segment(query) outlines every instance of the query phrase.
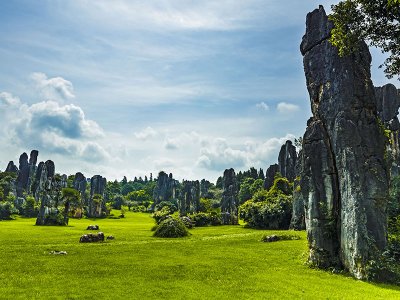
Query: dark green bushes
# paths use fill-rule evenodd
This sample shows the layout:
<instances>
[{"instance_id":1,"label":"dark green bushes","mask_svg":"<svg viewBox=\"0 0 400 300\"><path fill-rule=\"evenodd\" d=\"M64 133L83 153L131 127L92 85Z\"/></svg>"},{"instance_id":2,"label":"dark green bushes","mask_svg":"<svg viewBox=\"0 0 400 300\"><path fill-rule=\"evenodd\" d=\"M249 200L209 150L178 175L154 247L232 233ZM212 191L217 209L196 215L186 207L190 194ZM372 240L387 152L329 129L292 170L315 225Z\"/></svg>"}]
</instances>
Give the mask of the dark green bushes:
<instances>
[{"instance_id":1,"label":"dark green bushes","mask_svg":"<svg viewBox=\"0 0 400 300\"><path fill-rule=\"evenodd\" d=\"M18 214L18 210L14 207L13 203L9 201L0 201L0 220L8 220L13 219L11 215Z\"/></svg>"},{"instance_id":2,"label":"dark green bushes","mask_svg":"<svg viewBox=\"0 0 400 300\"><path fill-rule=\"evenodd\" d=\"M204 213L200 212L195 214L191 215L192 218L196 227L202 227L210 225L215 226L222 225L222 218L220 213L212 212L208 213Z\"/></svg>"},{"instance_id":3,"label":"dark green bushes","mask_svg":"<svg viewBox=\"0 0 400 300\"><path fill-rule=\"evenodd\" d=\"M239 214L240 218L246 222L248 227L262 229L287 229L289 228L292 212L292 195L291 197L292 190L291 185L286 178L276 178L273 185L269 191L263 190L259 190L255 192L251 200L247 201L240 206Z\"/></svg>"},{"instance_id":4,"label":"dark green bushes","mask_svg":"<svg viewBox=\"0 0 400 300\"><path fill-rule=\"evenodd\" d=\"M158 237L167 238L173 238L184 237L189 235L189 232L182 220L175 218L170 217L166 219L160 222L160 223L156 228L154 234L154 236Z\"/></svg>"}]
</instances>

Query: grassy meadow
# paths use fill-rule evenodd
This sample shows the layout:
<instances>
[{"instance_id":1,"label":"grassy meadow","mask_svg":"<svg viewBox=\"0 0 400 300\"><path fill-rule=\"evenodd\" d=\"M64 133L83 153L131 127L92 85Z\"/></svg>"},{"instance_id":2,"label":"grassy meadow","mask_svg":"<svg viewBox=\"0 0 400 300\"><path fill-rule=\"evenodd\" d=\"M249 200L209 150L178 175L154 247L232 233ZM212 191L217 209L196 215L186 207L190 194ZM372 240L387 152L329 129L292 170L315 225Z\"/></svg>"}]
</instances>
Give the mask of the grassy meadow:
<instances>
[{"instance_id":1,"label":"grassy meadow","mask_svg":"<svg viewBox=\"0 0 400 300\"><path fill-rule=\"evenodd\" d=\"M192 236L180 239L161 239L152 237L154 221L148 214L138 213L126 213L126 219L77 220L71 219L68 227L44 227L34 226L35 219L19 218L13 221L0 221L0 299L7 299L221 299L400 299L400 287L368 283L357 281L347 276L311 269L304 265L304 256L306 252L305 232L295 233L301 235L302 240L282 241L271 243L260 243L261 236L274 232L246 229L241 226L227 226L196 228L191 230ZM116 239L95 244L79 244L79 239L89 224L98 224L105 235L114 235ZM48 253L53 250L67 251L68 255L52 255Z\"/></svg>"}]
</instances>

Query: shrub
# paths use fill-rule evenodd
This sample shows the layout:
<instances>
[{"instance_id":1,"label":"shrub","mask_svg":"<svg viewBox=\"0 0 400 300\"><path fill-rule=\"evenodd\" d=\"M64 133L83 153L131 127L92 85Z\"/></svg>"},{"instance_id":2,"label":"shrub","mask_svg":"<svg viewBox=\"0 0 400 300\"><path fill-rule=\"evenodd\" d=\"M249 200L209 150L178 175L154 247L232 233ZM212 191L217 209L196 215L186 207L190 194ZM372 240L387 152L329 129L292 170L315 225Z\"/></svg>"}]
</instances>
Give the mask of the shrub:
<instances>
[{"instance_id":1,"label":"shrub","mask_svg":"<svg viewBox=\"0 0 400 300\"><path fill-rule=\"evenodd\" d=\"M35 198L31 196L27 196L23 205L22 206L22 210L23 216L28 217L34 217L38 215L39 209L38 205L36 203Z\"/></svg>"},{"instance_id":2,"label":"shrub","mask_svg":"<svg viewBox=\"0 0 400 300\"><path fill-rule=\"evenodd\" d=\"M262 197L264 200L265 193L260 192L255 194L255 198L241 205L239 214L240 218L247 222L247 226L252 228L267 229L287 229L289 228L292 212L292 196L287 196L282 193L278 193L276 196L268 195L264 201L258 202L259 198L259 193L263 193Z\"/></svg>"},{"instance_id":3,"label":"shrub","mask_svg":"<svg viewBox=\"0 0 400 300\"><path fill-rule=\"evenodd\" d=\"M132 207L131 211L136 212L147 212L147 208L143 205L136 205L132 206Z\"/></svg>"},{"instance_id":4,"label":"shrub","mask_svg":"<svg viewBox=\"0 0 400 300\"><path fill-rule=\"evenodd\" d=\"M222 224L222 218L220 213L212 212L209 215L210 221L210 225L215 226L223 225Z\"/></svg>"},{"instance_id":5,"label":"shrub","mask_svg":"<svg viewBox=\"0 0 400 300\"><path fill-rule=\"evenodd\" d=\"M269 242L271 241L271 237L276 237L275 241L292 240L300 240L301 238L301 237L297 235L279 234L277 235L264 235L261 239L262 242Z\"/></svg>"},{"instance_id":6,"label":"shrub","mask_svg":"<svg viewBox=\"0 0 400 300\"><path fill-rule=\"evenodd\" d=\"M185 225L180 219L172 218L167 218L158 225L154 233L154 236L158 237L167 238L171 238L184 237L189 235L189 232Z\"/></svg>"},{"instance_id":7,"label":"shrub","mask_svg":"<svg viewBox=\"0 0 400 300\"><path fill-rule=\"evenodd\" d=\"M210 224L210 220L209 215L208 213L198 212L200 213L193 214L193 216L192 216L196 227L201 227L206 226Z\"/></svg>"},{"instance_id":8,"label":"shrub","mask_svg":"<svg viewBox=\"0 0 400 300\"><path fill-rule=\"evenodd\" d=\"M183 223L184 223L186 227L190 229L193 228L193 222L191 218L187 216L184 216L180 217L180 218Z\"/></svg>"},{"instance_id":9,"label":"shrub","mask_svg":"<svg viewBox=\"0 0 400 300\"><path fill-rule=\"evenodd\" d=\"M293 184L289 182L287 178L283 177L276 177L274 180L273 186L269 189L268 194L271 196L276 196L281 194L288 195L292 195L293 191Z\"/></svg>"},{"instance_id":10,"label":"shrub","mask_svg":"<svg viewBox=\"0 0 400 300\"><path fill-rule=\"evenodd\" d=\"M18 214L19 212L14 206L12 202L4 201L6 202L0 202L0 220L8 220L13 219L12 216L14 214Z\"/></svg>"},{"instance_id":11,"label":"shrub","mask_svg":"<svg viewBox=\"0 0 400 300\"><path fill-rule=\"evenodd\" d=\"M154 211L156 212L166 207L168 208L171 214L177 211L178 209L178 208L177 204L170 201L163 201L156 205L155 206Z\"/></svg>"},{"instance_id":12,"label":"shrub","mask_svg":"<svg viewBox=\"0 0 400 300\"><path fill-rule=\"evenodd\" d=\"M157 224L159 224L163 221L169 216L170 216L171 212L169 208L169 207L166 206L161 209L153 213L152 216L155 220Z\"/></svg>"},{"instance_id":13,"label":"shrub","mask_svg":"<svg viewBox=\"0 0 400 300\"><path fill-rule=\"evenodd\" d=\"M221 213L213 212L207 213L201 212L197 212L199 213L192 214L191 217L194 223L195 227L202 227L210 225L215 226L222 225L222 218Z\"/></svg>"},{"instance_id":14,"label":"shrub","mask_svg":"<svg viewBox=\"0 0 400 300\"><path fill-rule=\"evenodd\" d=\"M213 204L211 199L201 198L200 201L200 206L199 211L204 212L208 212L212 210L213 206L212 206Z\"/></svg>"}]
</instances>

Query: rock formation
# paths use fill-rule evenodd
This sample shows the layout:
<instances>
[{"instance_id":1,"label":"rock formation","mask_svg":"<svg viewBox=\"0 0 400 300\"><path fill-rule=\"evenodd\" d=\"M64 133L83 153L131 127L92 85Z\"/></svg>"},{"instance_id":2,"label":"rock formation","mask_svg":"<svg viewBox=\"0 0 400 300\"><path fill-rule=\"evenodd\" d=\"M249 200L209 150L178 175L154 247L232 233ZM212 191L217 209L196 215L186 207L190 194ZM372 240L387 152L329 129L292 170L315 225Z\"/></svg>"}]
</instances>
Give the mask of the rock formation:
<instances>
[{"instance_id":1,"label":"rock formation","mask_svg":"<svg viewBox=\"0 0 400 300\"><path fill-rule=\"evenodd\" d=\"M223 180L222 178L223 192L222 194L221 205L222 223L225 225L238 225L238 207L239 203L238 194L239 188L236 176L234 169L233 168L224 170Z\"/></svg>"},{"instance_id":2,"label":"rock formation","mask_svg":"<svg viewBox=\"0 0 400 300\"><path fill-rule=\"evenodd\" d=\"M399 139L400 131L400 123L398 117L398 112L400 105L400 95L398 91L395 86L391 84L388 84L382 87L375 87L375 96L378 115L382 123L385 128L385 133L389 139L389 143L387 143L387 148L388 168L390 171L391 176L396 176L400 174L400 143Z\"/></svg>"},{"instance_id":3,"label":"rock formation","mask_svg":"<svg viewBox=\"0 0 400 300\"><path fill-rule=\"evenodd\" d=\"M301 44L307 85L313 115L307 123L307 128L303 138L302 168L300 185L303 198L306 202L306 224L310 251L309 256L310 262L319 267L344 267L357 278L366 278L368 262L386 245L386 216L385 212L388 192L388 177L384 160L385 145L384 136L378 123L374 89L370 77L371 56L365 43L360 43L359 49L356 53L340 58L337 49L330 44L328 40L333 25L328 19L322 6L307 15L307 28Z\"/></svg>"},{"instance_id":4,"label":"rock formation","mask_svg":"<svg viewBox=\"0 0 400 300\"><path fill-rule=\"evenodd\" d=\"M56 183L55 176L55 170L54 161L49 160L44 163L42 162L39 163L35 177L35 187L34 185L35 192L34 194L36 199L40 201L41 204L38 216L37 215L36 225L64 225L64 219L60 217L60 213L58 209L58 205L60 200L60 195L61 187Z\"/></svg>"},{"instance_id":5,"label":"rock formation","mask_svg":"<svg viewBox=\"0 0 400 300\"><path fill-rule=\"evenodd\" d=\"M105 178L100 175L95 175L91 178L90 187L90 197L87 204L87 216L96 218L101 217L106 213L105 202L105 190L107 182Z\"/></svg>"},{"instance_id":6,"label":"rock formation","mask_svg":"<svg viewBox=\"0 0 400 300\"><path fill-rule=\"evenodd\" d=\"M14 163L13 161L10 161L8 164L6 169L5 172L9 172L16 173L18 172L18 168Z\"/></svg>"},{"instance_id":7,"label":"rock formation","mask_svg":"<svg viewBox=\"0 0 400 300\"><path fill-rule=\"evenodd\" d=\"M37 163L37 159L39 152L36 150L32 150L30 154L29 163L29 174L27 188L28 193L31 193L31 189L35 176L37 168L36 163Z\"/></svg>"},{"instance_id":8,"label":"rock formation","mask_svg":"<svg viewBox=\"0 0 400 300\"><path fill-rule=\"evenodd\" d=\"M287 140L285 144L281 147L279 154L278 161L278 166L279 166L278 170L283 177L286 177L292 183L295 178L295 169L297 158L296 148L292 143L290 140Z\"/></svg>"},{"instance_id":9,"label":"rock formation","mask_svg":"<svg viewBox=\"0 0 400 300\"><path fill-rule=\"evenodd\" d=\"M279 172L279 168L278 164L274 164L269 166L266 172L264 183L264 189L269 190L272 186L274 182L275 175Z\"/></svg>"},{"instance_id":10,"label":"rock formation","mask_svg":"<svg viewBox=\"0 0 400 300\"><path fill-rule=\"evenodd\" d=\"M198 180L194 181L183 181L182 188L179 199L179 206L180 214L183 216L190 212L198 212L200 207L200 184Z\"/></svg>"},{"instance_id":11,"label":"rock formation","mask_svg":"<svg viewBox=\"0 0 400 300\"><path fill-rule=\"evenodd\" d=\"M298 230L302 230L306 229L305 224L305 211L303 195L302 195L300 183L301 163L302 151L299 152L298 158L296 162L295 171L296 178L294 179L293 194L293 208L292 217L290 225L290 229Z\"/></svg>"},{"instance_id":12,"label":"rock formation","mask_svg":"<svg viewBox=\"0 0 400 300\"><path fill-rule=\"evenodd\" d=\"M80 194L83 201L84 202L87 183L86 177L80 172L77 172L75 175L73 182L73 188L79 191Z\"/></svg>"},{"instance_id":13,"label":"rock formation","mask_svg":"<svg viewBox=\"0 0 400 300\"><path fill-rule=\"evenodd\" d=\"M22 197L24 192L26 192L27 187L28 183L29 174L30 170L29 169L28 156L25 152L20 156L19 161L19 169L18 176L16 182L17 193L17 197Z\"/></svg>"},{"instance_id":14,"label":"rock formation","mask_svg":"<svg viewBox=\"0 0 400 300\"><path fill-rule=\"evenodd\" d=\"M207 179L202 179L200 183L200 197L203 198L212 198L209 192L210 187L212 186L210 181L206 180Z\"/></svg>"},{"instance_id":15,"label":"rock formation","mask_svg":"<svg viewBox=\"0 0 400 300\"><path fill-rule=\"evenodd\" d=\"M171 201L171 200L176 198L176 189L177 183L175 179L174 181L172 174L167 175L166 173L161 171L159 174L157 181L157 184L154 190L153 195L154 205L155 205L163 201Z\"/></svg>"}]
</instances>

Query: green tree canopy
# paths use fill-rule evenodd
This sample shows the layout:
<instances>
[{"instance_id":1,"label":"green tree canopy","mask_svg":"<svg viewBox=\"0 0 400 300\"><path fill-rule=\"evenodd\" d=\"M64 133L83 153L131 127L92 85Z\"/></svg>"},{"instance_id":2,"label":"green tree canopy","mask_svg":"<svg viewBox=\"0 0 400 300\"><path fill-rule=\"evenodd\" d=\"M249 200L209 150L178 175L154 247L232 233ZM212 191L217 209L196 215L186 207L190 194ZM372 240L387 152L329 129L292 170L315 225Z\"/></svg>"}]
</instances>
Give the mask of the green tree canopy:
<instances>
[{"instance_id":1,"label":"green tree canopy","mask_svg":"<svg viewBox=\"0 0 400 300\"><path fill-rule=\"evenodd\" d=\"M357 50L359 45L359 40L366 40L369 45L380 48L383 52L388 53L389 56L381 66L385 67L384 71L389 79L400 75L400 0L344 0L335 5L331 6L333 11L329 18L333 21L335 27L332 31L330 42L337 47L341 56L345 56Z\"/></svg>"},{"instance_id":2,"label":"green tree canopy","mask_svg":"<svg viewBox=\"0 0 400 300\"><path fill-rule=\"evenodd\" d=\"M149 201L148 202L152 200L151 196L144 190L137 190L139 191L135 191L129 192L126 198L129 201L133 201L141 203L145 202Z\"/></svg>"}]
</instances>

